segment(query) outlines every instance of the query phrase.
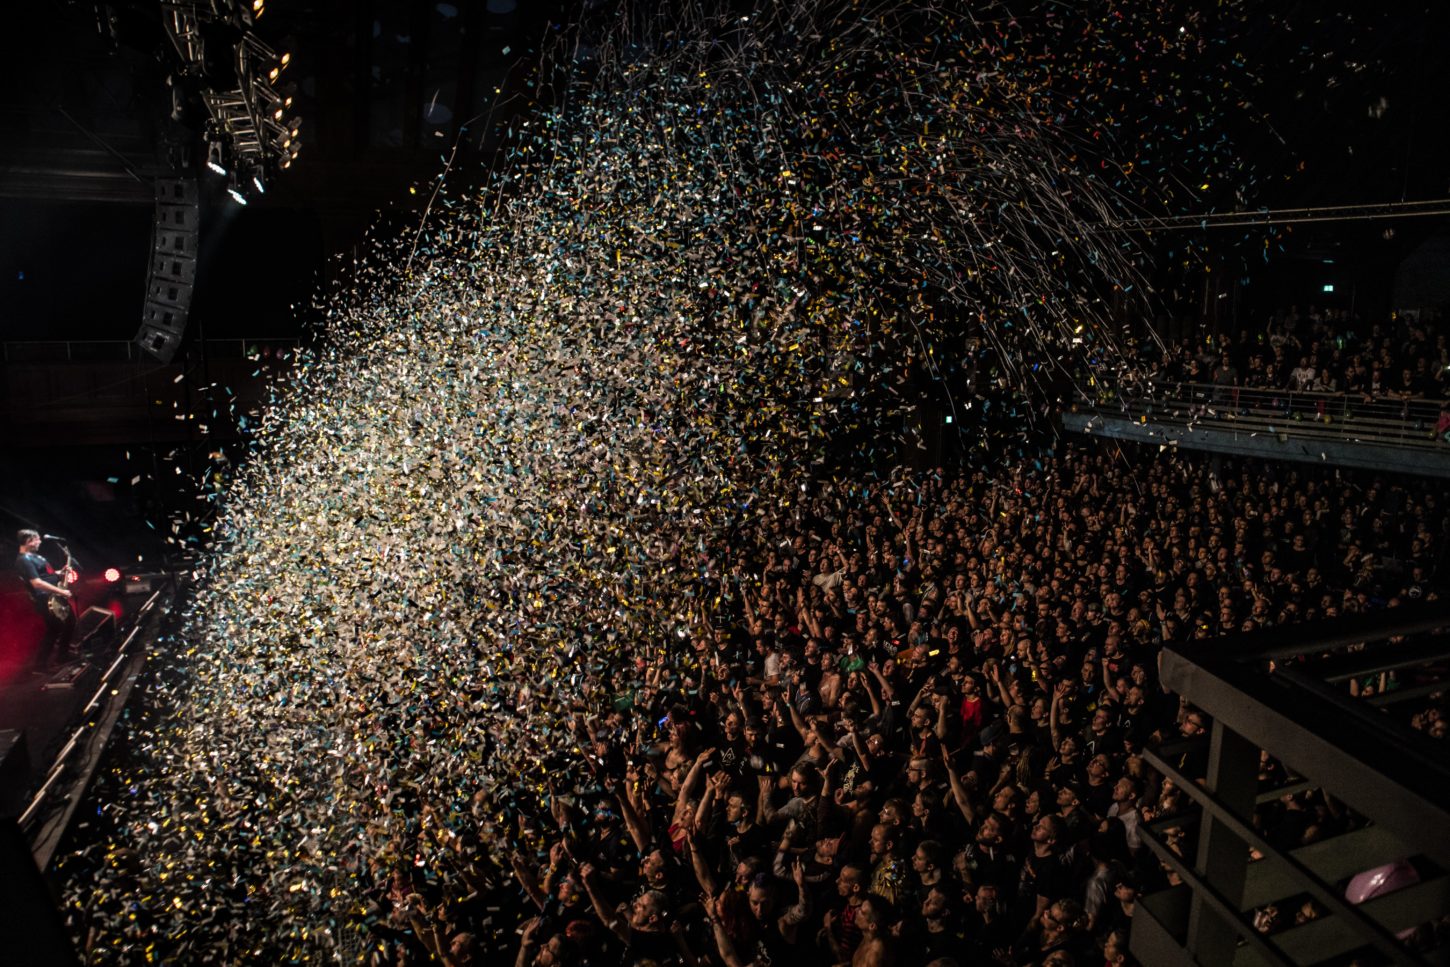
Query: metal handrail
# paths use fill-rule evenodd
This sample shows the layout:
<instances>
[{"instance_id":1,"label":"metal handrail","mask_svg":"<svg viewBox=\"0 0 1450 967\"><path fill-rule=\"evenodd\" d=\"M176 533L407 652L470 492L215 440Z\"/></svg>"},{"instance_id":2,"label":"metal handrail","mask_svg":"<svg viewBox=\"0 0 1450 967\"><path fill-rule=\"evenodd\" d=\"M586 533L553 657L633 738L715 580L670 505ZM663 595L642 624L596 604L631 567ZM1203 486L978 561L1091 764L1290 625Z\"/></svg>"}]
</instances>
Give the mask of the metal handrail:
<instances>
[{"instance_id":1,"label":"metal handrail","mask_svg":"<svg viewBox=\"0 0 1450 967\"><path fill-rule=\"evenodd\" d=\"M164 591L165 587L156 589L132 617L132 628L120 646L112 663L101 675L92 697L76 717L80 722L51 765L44 780L17 821L22 828L28 827L48 799L52 788L65 772L72 754L86 734L90 732L93 724L88 718L112 687L117 674L132 658L130 647L140 631L145 618L154 607Z\"/></svg>"},{"instance_id":2,"label":"metal handrail","mask_svg":"<svg viewBox=\"0 0 1450 967\"><path fill-rule=\"evenodd\" d=\"M1289 870L1296 884L1332 914L1340 917L1365 943L1373 946L1392 963L1411 965L1416 961L1400 947L1393 935L1350 903L1330 884L1324 882L1289 852L1278 850L1247 823L1228 809L1208 790L1186 777L1151 750L1144 750L1144 757L1149 766L1168 779L1194 802L1198 809L1206 811L1262 856L1261 862L1277 863ZM1230 903L1226 910L1240 929L1240 938L1246 940L1255 936L1252 926ZM1156 840L1155 830L1145 830L1160 857L1162 853ZM1197 875L1193 888L1206 891L1211 887ZM1221 903L1227 902L1214 891L1213 897Z\"/></svg>"},{"instance_id":3,"label":"metal handrail","mask_svg":"<svg viewBox=\"0 0 1450 967\"><path fill-rule=\"evenodd\" d=\"M0 362L116 362L148 359L133 340L13 340L0 342ZM294 336L277 337L218 338L205 340L204 345L208 347L287 346L299 346L303 340ZM46 358L29 357L21 359L14 358L25 354L23 347L28 347ZM52 350L48 353L40 347L48 347ZM82 347L91 352L78 351Z\"/></svg>"},{"instance_id":4,"label":"metal handrail","mask_svg":"<svg viewBox=\"0 0 1450 967\"><path fill-rule=\"evenodd\" d=\"M1359 394L1269 389L1183 382L1152 384L1121 396L1084 397L1081 402L1104 416L1121 415L1192 424L1232 425L1262 431L1336 438L1360 442L1434 446L1441 414L1450 409L1450 402L1420 398L1374 398Z\"/></svg>"},{"instance_id":5,"label":"metal handrail","mask_svg":"<svg viewBox=\"0 0 1450 967\"><path fill-rule=\"evenodd\" d=\"M1396 644L1391 655L1380 658L1373 644L1450 627L1450 603L1429 600L1380 612L1241 634L1205 646L1200 643L1166 645L1163 652L1162 683L1214 719L1203 773L1175 767L1176 743L1143 750L1150 770L1172 781L1193 804L1187 811L1144 825L1142 835L1157 857L1177 872L1189 890L1186 907L1176 906L1169 920L1154 921L1168 933L1144 932L1143 949L1164 952L1167 944L1202 963L1230 962L1236 945L1245 943L1270 963L1246 909L1272 898L1308 894L1324 912L1329 936L1306 925L1266 938L1279 955L1295 962L1315 962L1367 944L1389 963L1431 963L1430 959L1398 942L1396 931L1434 918L1425 911L1442 905L1447 879L1440 874L1415 888L1356 904L1343 895L1342 877L1349 868L1367 869L1386 861L1421 856L1443 868L1450 862L1450 845L1442 835L1450 816L1450 783L1443 758L1426 737L1387 717L1375 703L1360 701L1335 685L1345 670L1439 659L1445 642ZM1351 862L1276 847L1253 823L1254 809L1265 801L1263 788L1255 789L1262 750L1363 818L1377 834L1354 840ZM1198 823L1197 855L1177 855L1162 830ZM1251 848L1264 857L1251 890L1244 859ZM1363 652L1348 647L1370 642Z\"/></svg>"}]
</instances>

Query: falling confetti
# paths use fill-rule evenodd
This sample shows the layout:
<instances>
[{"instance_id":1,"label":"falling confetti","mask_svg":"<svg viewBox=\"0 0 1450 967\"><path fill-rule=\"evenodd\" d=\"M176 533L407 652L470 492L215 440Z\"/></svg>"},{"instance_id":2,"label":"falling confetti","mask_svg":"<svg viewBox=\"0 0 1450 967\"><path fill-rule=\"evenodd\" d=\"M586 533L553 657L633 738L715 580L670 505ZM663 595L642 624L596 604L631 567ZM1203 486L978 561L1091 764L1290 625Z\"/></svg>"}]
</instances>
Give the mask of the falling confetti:
<instances>
[{"instance_id":1,"label":"falling confetti","mask_svg":"<svg viewBox=\"0 0 1450 967\"><path fill-rule=\"evenodd\" d=\"M1096 227L1251 182L1214 126L1238 89L1211 95L1193 85L1236 56L1201 17L1046 5L1029 22L990 6L969 17L940 8L800 2L745 19L693 11L646 41L611 23L559 40L538 78L567 75L568 96L507 129L501 164L474 190L438 182L408 189L429 205L418 231L378 243L344 288L322 299L327 349L295 360L288 388L255 424L232 412L257 445L240 470L219 467L202 481L210 516L176 521L176 534L205 534L211 546L172 659L149 696L162 711L134 724L126 775L113 776L112 841L71 862L66 909L94 938L95 963L141 960L359 959L371 943L360 900L400 861L449 877L450 836L422 835L418 802L428 802L451 834L497 853L527 841L516 824L546 793L594 781L565 750L569 716L629 696L645 667L689 668L688 639L730 591L718 564L732 534L767 510L786 510L827 450L883 465L920 444L914 409L924 383L943 395L963 436L987 418L1022 432L1069 392L1108 393L1133 367L1110 307L1144 288L1135 247Z\"/></svg>"}]
</instances>

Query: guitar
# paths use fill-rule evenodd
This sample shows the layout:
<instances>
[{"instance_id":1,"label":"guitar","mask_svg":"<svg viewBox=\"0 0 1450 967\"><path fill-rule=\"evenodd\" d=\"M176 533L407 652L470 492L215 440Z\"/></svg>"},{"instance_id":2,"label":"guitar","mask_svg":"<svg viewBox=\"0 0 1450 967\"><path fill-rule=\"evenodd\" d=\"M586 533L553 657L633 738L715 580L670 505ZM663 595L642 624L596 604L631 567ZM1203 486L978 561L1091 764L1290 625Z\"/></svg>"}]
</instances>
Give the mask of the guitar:
<instances>
[{"instance_id":1,"label":"guitar","mask_svg":"<svg viewBox=\"0 0 1450 967\"><path fill-rule=\"evenodd\" d=\"M74 613L71 599L58 594L49 594L46 599L46 605L52 615L59 621L68 621L74 617ZM67 587L78 580L78 573L73 565L73 560L68 547L63 543L59 544L66 556L65 564L57 572L60 578L59 583L61 587Z\"/></svg>"}]
</instances>

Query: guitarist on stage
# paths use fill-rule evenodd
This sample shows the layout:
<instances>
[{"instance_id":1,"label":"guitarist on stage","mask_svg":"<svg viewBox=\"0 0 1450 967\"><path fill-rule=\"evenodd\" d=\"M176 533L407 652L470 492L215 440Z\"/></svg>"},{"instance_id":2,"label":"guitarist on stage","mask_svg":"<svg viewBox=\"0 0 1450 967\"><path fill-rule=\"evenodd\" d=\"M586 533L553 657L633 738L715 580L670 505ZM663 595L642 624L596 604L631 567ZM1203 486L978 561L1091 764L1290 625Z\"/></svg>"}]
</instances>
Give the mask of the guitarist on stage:
<instances>
[{"instance_id":1,"label":"guitarist on stage","mask_svg":"<svg viewBox=\"0 0 1450 967\"><path fill-rule=\"evenodd\" d=\"M20 547L16 562L16 569L30 589L33 601L46 624L46 635L38 658L50 668L63 663L75 624L75 615L69 603L73 593L65 586L75 580L75 572L68 567L59 572L55 571L45 557L38 553L43 539L37 531L22 528L17 535Z\"/></svg>"}]
</instances>

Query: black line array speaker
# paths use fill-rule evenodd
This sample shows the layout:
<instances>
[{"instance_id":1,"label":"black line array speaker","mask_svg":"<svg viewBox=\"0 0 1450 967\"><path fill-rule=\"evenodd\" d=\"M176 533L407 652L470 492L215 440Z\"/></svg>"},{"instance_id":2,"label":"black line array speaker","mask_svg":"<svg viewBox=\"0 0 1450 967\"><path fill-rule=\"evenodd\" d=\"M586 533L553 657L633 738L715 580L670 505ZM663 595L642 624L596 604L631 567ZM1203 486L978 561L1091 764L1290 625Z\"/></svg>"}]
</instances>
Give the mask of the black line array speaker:
<instances>
[{"instance_id":1,"label":"black line array speaker","mask_svg":"<svg viewBox=\"0 0 1450 967\"><path fill-rule=\"evenodd\" d=\"M171 361L180 345L188 319L195 280L199 239L199 194L196 178L158 179L156 186L156 204L152 255L148 272L147 291L142 323L135 340L144 352L164 363Z\"/></svg>"}]
</instances>

